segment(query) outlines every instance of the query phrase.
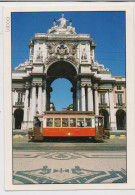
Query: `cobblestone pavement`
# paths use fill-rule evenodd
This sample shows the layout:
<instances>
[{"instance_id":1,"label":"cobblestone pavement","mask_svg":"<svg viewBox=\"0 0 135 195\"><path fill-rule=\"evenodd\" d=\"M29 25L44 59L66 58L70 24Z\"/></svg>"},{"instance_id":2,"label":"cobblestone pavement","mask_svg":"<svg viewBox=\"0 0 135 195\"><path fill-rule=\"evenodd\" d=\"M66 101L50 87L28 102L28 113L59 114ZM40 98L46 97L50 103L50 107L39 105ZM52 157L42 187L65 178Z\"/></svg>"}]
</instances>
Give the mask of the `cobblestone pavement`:
<instances>
[{"instance_id":1,"label":"cobblestone pavement","mask_svg":"<svg viewBox=\"0 0 135 195\"><path fill-rule=\"evenodd\" d=\"M28 142L27 138L22 139L13 139L13 184L61 184L98 183L126 183L126 140L108 140L103 143L55 143L51 142L43 143L34 143ZM81 152L81 147L83 149ZM110 148L108 151L107 148ZM110 149L112 148L115 150Z\"/></svg>"}]
</instances>

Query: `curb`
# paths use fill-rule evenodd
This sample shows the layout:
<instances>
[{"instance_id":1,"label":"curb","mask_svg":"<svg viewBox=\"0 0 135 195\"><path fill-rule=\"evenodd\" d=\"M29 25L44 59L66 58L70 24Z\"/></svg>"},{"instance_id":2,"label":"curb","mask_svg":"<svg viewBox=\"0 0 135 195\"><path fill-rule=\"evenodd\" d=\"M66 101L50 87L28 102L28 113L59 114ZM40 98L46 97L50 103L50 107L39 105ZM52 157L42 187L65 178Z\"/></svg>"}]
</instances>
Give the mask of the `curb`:
<instances>
[{"instance_id":1,"label":"curb","mask_svg":"<svg viewBox=\"0 0 135 195\"><path fill-rule=\"evenodd\" d=\"M114 135L110 135L110 137L108 138L112 139L116 139L117 136L120 140L121 139L126 139L126 135L120 135L118 136Z\"/></svg>"}]
</instances>

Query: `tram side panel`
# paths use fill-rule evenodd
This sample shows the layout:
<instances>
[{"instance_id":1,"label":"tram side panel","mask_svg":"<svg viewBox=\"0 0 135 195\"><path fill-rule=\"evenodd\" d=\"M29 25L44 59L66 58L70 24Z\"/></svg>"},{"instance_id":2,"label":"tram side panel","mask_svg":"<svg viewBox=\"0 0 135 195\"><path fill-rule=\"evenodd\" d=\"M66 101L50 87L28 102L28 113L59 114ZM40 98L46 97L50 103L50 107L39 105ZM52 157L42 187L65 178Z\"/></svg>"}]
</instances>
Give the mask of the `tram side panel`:
<instances>
[{"instance_id":1,"label":"tram side panel","mask_svg":"<svg viewBox=\"0 0 135 195\"><path fill-rule=\"evenodd\" d=\"M91 123L90 127L80 127L80 129L77 125L77 123L74 127L70 126L70 128L68 123L68 127L63 127L62 123L59 128L54 125L54 121L53 120L53 125L51 127L47 126L47 118L45 118L43 122L43 136L46 137L73 137L71 136L76 137L94 137L96 135L95 132L95 124L94 119L91 119Z\"/></svg>"},{"instance_id":2,"label":"tram side panel","mask_svg":"<svg viewBox=\"0 0 135 195\"><path fill-rule=\"evenodd\" d=\"M102 140L103 138L103 134L104 130L103 125L103 117L98 117L84 118L62 118L58 117L56 118L52 117L50 118L44 117L40 119L41 121L41 125L37 126L34 125L33 132L33 138L36 142L37 141L43 140L44 137L94 137L95 140ZM81 127L80 127L79 123L81 120L86 123ZM66 123L66 119L67 121L67 126ZM73 120L75 120L74 124L73 121ZM59 118L59 122L58 120ZM70 120L72 119L72 121Z\"/></svg>"}]
</instances>

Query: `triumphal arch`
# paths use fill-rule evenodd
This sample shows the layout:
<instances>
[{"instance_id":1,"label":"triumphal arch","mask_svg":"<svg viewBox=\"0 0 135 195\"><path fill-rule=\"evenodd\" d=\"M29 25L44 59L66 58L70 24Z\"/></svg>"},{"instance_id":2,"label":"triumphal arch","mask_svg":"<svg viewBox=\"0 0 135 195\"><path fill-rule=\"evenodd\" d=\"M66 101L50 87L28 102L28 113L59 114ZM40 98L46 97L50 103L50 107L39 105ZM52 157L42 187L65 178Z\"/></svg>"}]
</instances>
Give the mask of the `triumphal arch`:
<instances>
[{"instance_id":1,"label":"triumphal arch","mask_svg":"<svg viewBox=\"0 0 135 195\"><path fill-rule=\"evenodd\" d=\"M13 85L12 83L13 103L13 128L27 129L32 127L33 116L37 113L41 114L50 109L50 95L52 91L51 85L54 80L58 78L66 78L72 83L73 103L73 110L78 111L92 111L96 114L102 113L105 117L106 128L114 130L118 129L117 126L117 113L118 111L122 112L123 116L121 123L122 128L125 129L125 77L112 77L111 73L108 68L105 68L103 64L99 64L98 61L95 61L94 53L96 45L89 34L78 34L72 25L72 21L65 19L63 13L61 19L54 19L53 26L49 29L47 33L38 33L33 37L28 45L30 51L28 60L16 67L12 73L12 77ZM21 118L17 119L18 115Z\"/></svg>"}]
</instances>

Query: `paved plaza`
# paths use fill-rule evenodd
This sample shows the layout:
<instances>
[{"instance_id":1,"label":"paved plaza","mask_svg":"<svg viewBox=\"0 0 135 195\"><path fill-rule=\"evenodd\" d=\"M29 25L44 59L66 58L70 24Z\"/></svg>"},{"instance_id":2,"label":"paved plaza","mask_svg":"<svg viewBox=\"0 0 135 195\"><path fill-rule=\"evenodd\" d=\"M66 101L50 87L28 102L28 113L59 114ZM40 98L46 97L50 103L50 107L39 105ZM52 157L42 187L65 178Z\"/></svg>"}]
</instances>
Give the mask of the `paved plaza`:
<instances>
[{"instance_id":1,"label":"paved plaza","mask_svg":"<svg viewBox=\"0 0 135 195\"><path fill-rule=\"evenodd\" d=\"M72 142L68 141L64 142L57 142L53 141L43 142L28 142L28 138L24 135L22 139L18 138L13 138L13 184L72 184L107 183L126 183L126 139L121 139L117 138L113 140L109 139L104 141L103 143L84 142Z\"/></svg>"}]
</instances>

